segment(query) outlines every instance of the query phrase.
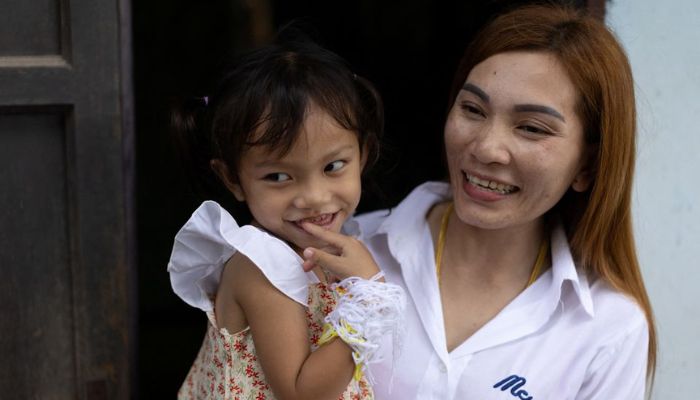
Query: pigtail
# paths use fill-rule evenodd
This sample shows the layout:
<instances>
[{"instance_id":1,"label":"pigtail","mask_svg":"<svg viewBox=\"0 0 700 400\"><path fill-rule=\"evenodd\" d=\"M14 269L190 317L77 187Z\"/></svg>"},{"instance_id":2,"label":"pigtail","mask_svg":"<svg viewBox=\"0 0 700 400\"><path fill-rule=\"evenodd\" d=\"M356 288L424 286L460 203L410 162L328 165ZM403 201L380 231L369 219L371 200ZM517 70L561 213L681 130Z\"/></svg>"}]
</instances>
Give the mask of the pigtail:
<instances>
[{"instance_id":1,"label":"pigtail","mask_svg":"<svg viewBox=\"0 0 700 400\"><path fill-rule=\"evenodd\" d=\"M369 211L363 208L370 203L373 209L379 208L390 209L394 204L382 188L386 179L391 180L390 173L393 169L389 164L393 164L386 155L386 143L382 142L384 130L384 105L378 90L370 81L358 75L352 74L357 90L359 105L357 115L357 126L365 132L359 135L360 143L363 153L366 158L366 163L362 172L362 199L357 212Z\"/></svg>"},{"instance_id":2,"label":"pigtail","mask_svg":"<svg viewBox=\"0 0 700 400\"><path fill-rule=\"evenodd\" d=\"M380 151L381 139L383 135L384 127L384 109L383 102L379 93L372 83L368 80L353 73L353 78L357 86L363 112L357 117L361 119L357 124L368 132L360 137L364 137L363 143L360 143L362 147L362 151L366 151L366 164L363 172L367 172L378 162Z\"/></svg>"},{"instance_id":3,"label":"pigtail","mask_svg":"<svg viewBox=\"0 0 700 400\"><path fill-rule=\"evenodd\" d=\"M212 157L211 139L208 127L208 99L204 97L188 97L173 101L170 116L170 124L173 140L180 164L187 179L190 188L196 197L210 197L213 191L216 191L216 178L212 172L209 164Z\"/></svg>"}]
</instances>

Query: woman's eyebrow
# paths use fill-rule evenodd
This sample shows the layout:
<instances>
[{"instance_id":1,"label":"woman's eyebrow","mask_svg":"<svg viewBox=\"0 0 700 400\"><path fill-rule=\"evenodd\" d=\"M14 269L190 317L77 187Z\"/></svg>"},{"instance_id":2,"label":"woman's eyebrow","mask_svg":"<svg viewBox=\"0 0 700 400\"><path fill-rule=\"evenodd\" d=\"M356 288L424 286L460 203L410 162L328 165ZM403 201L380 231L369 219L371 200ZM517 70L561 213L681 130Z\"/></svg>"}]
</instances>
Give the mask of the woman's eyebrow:
<instances>
[{"instance_id":1,"label":"woman's eyebrow","mask_svg":"<svg viewBox=\"0 0 700 400\"><path fill-rule=\"evenodd\" d=\"M481 100L488 103L490 100L490 98L482 89L475 85L467 82L463 85L462 90L464 90L472 93L479 97Z\"/></svg>"},{"instance_id":2,"label":"woman's eyebrow","mask_svg":"<svg viewBox=\"0 0 700 400\"><path fill-rule=\"evenodd\" d=\"M513 106L516 112L534 112L547 114L552 116L562 121L562 122L566 122L564 116L553 108L548 106L533 104L522 104Z\"/></svg>"}]
</instances>

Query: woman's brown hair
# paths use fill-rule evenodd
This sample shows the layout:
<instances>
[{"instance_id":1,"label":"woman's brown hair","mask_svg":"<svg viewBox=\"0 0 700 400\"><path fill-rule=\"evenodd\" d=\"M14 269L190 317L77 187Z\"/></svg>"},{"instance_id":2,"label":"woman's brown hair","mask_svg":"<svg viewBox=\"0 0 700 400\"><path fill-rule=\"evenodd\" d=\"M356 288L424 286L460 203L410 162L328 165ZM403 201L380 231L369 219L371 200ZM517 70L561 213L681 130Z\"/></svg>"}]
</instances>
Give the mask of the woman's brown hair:
<instances>
[{"instance_id":1,"label":"woman's brown hair","mask_svg":"<svg viewBox=\"0 0 700 400\"><path fill-rule=\"evenodd\" d=\"M582 194L569 190L555 208L561 216L567 231L573 255L579 267L606 280L611 286L633 298L642 309L647 319L649 334L647 381L650 387L653 381L656 362L657 341L652 308L642 279L634 242L631 215L631 196L635 157L636 115L632 73L626 54L615 37L602 22L580 10L557 5L537 5L522 7L499 16L485 26L466 50L454 79L449 105L453 104L459 91L473 67L495 54L516 51L534 51L554 54L563 65L578 92L577 112L583 123L585 138L597 156L592 161L594 178L592 187Z\"/></svg>"}]
</instances>

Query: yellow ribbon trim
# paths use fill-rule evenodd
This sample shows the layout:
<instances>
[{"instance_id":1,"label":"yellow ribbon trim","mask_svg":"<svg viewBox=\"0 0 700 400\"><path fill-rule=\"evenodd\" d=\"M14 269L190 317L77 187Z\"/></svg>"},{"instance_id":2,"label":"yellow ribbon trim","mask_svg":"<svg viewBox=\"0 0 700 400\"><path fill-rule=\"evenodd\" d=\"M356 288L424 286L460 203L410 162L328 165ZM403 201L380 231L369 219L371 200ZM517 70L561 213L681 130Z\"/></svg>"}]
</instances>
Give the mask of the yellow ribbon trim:
<instances>
[{"instance_id":1,"label":"yellow ribbon trim","mask_svg":"<svg viewBox=\"0 0 700 400\"><path fill-rule=\"evenodd\" d=\"M328 343L334 338L339 337L338 333L332 325L326 322L323 327L323 331L317 343L319 347L324 345ZM353 379L356 381L360 381L363 375L362 370L362 363L356 363L353 375ZM341 323L345 329L349 332L353 334L358 333L351 325L344 321L341 321ZM340 338L348 343L361 343L365 341L365 340L361 338L360 339ZM359 357L359 352L353 351L356 358Z\"/></svg>"}]
</instances>

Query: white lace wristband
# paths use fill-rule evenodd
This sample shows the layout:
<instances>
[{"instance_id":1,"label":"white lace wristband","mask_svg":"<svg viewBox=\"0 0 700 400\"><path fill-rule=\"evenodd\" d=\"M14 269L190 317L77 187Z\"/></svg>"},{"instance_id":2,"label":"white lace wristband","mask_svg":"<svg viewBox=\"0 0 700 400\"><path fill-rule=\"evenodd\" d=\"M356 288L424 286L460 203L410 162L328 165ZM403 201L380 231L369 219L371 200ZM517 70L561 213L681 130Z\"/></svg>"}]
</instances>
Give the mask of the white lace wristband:
<instances>
[{"instance_id":1,"label":"white lace wristband","mask_svg":"<svg viewBox=\"0 0 700 400\"><path fill-rule=\"evenodd\" d=\"M356 365L355 379L359 380L363 372L371 384L375 382L366 365L378 362L382 360L379 350L381 339L388 334L392 336L393 356L395 360L401 349L401 339L404 327L403 318L406 300L404 290L396 284L377 282L384 275L380 272L368 280L356 277L347 278L331 286L340 294L336 308L325 317L326 326L334 332L330 334L324 333L327 338L336 334L353 349L353 358Z\"/></svg>"}]
</instances>

